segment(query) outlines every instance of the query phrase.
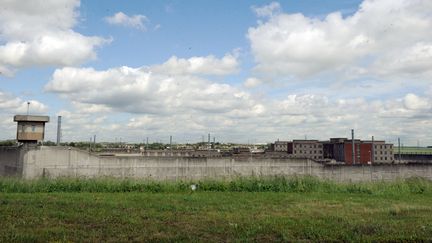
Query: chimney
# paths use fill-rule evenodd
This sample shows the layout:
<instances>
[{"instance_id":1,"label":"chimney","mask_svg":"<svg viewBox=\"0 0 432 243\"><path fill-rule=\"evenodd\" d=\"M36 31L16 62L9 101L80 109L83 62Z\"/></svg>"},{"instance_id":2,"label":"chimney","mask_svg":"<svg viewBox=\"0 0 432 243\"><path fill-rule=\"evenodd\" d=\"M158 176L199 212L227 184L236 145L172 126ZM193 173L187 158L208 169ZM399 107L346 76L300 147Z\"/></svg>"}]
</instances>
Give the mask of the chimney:
<instances>
[{"instance_id":1,"label":"chimney","mask_svg":"<svg viewBox=\"0 0 432 243\"><path fill-rule=\"evenodd\" d=\"M58 116L58 120L57 131L57 141L56 145L59 146L61 141L61 116Z\"/></svg>"}]
</instances>

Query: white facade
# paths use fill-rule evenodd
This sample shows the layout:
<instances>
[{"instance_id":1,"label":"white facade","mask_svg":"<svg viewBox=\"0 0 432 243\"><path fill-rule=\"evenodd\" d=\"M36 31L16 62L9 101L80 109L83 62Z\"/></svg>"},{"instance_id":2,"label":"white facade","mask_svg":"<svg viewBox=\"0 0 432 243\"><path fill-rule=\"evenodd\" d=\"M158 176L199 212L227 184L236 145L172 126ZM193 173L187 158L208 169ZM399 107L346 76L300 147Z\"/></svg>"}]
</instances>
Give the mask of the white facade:
<instances>
[{"instance_id":1,"label":"white facade","mask_svg":"<svg viewBox=\"0 0 432 243\"><path fill-rule=\"evenodd\" d=\"M321 143L317 140L294 140L293 143L293 155L296 157L308 158L315 159L323 159L323 144Z\"/></svg>"}]
</instances>

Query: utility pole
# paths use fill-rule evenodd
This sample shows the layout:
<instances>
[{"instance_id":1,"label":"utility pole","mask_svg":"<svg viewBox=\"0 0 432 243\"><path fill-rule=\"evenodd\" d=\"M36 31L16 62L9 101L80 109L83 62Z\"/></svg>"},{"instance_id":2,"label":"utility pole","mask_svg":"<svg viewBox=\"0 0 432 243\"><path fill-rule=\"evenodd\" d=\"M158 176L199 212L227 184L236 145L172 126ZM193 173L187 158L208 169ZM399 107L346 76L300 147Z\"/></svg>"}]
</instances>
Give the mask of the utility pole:
<instances>
[{"instance_id":1,"label":"utility pole","mask_svg":"<svg viewBox=\"0 0 432 243\"><path fill-rule=\"evenodd\" d=\"M352 164L353 164L357 163L355 161L355 149L354 134L354 129L351 130L352 140Z\"/></svg>"},{"instance_id":2,"label":"utility pole","mask_svg":"<svg viewBox=\"0 0 432 243\"><path fill-rule=\"evenodd\" d=\"M372 152L371 157L371 163L374 163L374 153L375 155L374 150L374 136L372 136L372 147L371 152L372 150L371 154Z\"/></svg>"},{"instance_id":3,"label":"utility pole","mask_svg":"<svg viewBox=\"0 0 432 243\"><path fill-rule=\"evenodd\" d=\"M398 138L398 158L400 164L401 162L401 147L400 138Z\"/></svg>"},{"instance_id":4,"label":"utility pole","mask_svg":"<svg viewBox=\"0 0 432 243\"><path fill-rule=\"evenodd\" d=\"M92 137L90 137L89 142L89 152L91 152L92 148Z\"/></svg>"},{"instance_id":5,"label":"utility pole","mask_svg":"<svg viewBox=\"0 0 432 243\"><path fill-rule=\"evenodd\" d=\"M146 151L148 148L148 137L146 137Z\"/></svg>"},{"instance_id":6,"label":"utility pole","mask_svg":"<svg viewBox=\"0 0 432 243\"><path fill-rule=\"evenodd\" d=\"M170 134L170 156L172 156L172 137Z\"/></svg>"}]
</instances>

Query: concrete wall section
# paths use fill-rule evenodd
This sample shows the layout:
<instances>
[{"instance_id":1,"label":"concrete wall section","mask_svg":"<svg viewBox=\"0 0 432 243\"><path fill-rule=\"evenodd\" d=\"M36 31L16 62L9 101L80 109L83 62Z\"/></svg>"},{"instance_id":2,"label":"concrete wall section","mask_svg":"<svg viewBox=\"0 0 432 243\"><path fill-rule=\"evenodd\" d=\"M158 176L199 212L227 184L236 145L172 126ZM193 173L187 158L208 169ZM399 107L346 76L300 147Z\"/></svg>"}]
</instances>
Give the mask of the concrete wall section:
<instances>
[{"instance_id":1,"label":"concrete wall section","mask_svg":"<svg viewBox=\"0 0 432 243\"><path fill-rule=\"evenodd\" d=\"M334 166L328 165L324 167L321 175L315 174L317 177L338 181L358 182L365 181L391 181L397 179L405 179L413 177L421 177L432 180L432 165L424 164L425 165L419 164L414 165L404 164L383 164L381 165L374 165L344 166L346 165L338 166L340 165Z\"/></svg>"},{"instance_id":2,"label":"concrete wall section","mask_svg":"<svg viewBox=\"0 0 432 243\"><path fill-rule=\"evenodd\" d=\"M195 158L185 157L155 157L133 156L98 156L81 151L62 147L38 147L38 148L27 152L24 157L24 166L23 177L29 179L43 177L59 177L63 176L76 177L91 177L106 176L124 178L143 178L159 180L184 180L210 178L230 178L240 176L251 176L288 175L303 175L312 173L311 166L320 167L322 166L308 159L260 159L248 158L244 159L224 158L209 158L199 157Z\"/></svg>"},{"instance_id":3,"label":"concrete wall section","mask_svg":"<svg viewBox=\"0 0 432 243\"><path fill-rule=\"evenodd\" d=\"M10 146L11 147L7 146L8 147L0 147L0 176L21 176L23 168L22 161L22 156L24 152L22 147Z\"/></svg>"},{"instance_id":4,"label":"concrete wall section","mask_svg":"<svg viewBox=\"0 0 432 243\"><path fill-rule=\"evenodd\" d=\"M337 165L323 165L308 159L294 158L286 158L276 159L247 157L249 158L222 157L216 158L194 157L157 157L135 156L99 156L82 151L63 147L39 147L27 151L22 158L23 162L22 176L27 179L46 177L52 178L61 177L100 177L137 178L157 180L196 180L208 178L227 179L243 176L275 176L312 175L320 178L338 181L350 181L355 182L364 181L393 180L397 178L422 177L432 179L432 165L359 165L355 166Z\"/></svg>"}]
</instances>

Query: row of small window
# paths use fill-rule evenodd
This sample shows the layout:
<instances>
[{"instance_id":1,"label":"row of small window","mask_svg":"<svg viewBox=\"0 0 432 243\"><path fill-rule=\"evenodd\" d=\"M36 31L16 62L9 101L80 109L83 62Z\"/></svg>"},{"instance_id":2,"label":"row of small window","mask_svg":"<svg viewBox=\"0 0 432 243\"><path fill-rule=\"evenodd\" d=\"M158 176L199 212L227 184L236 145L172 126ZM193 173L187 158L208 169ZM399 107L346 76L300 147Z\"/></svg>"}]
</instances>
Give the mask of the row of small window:
<instances>
[{"instance_id":1,"label":"row of small window","mask_svg":"<svg viewBox=\"0 0 432 243\"><path fill-rule=\"evenodd\" d=\"M309 154L320 154L323 152L319 150L311 150L310 149ZM298 150L294 150L294 153L304 154L308 154L308 151Z\"/></svg>"},{"instance_id":2,"label":"row of small window","mask_svg":"<svg viewBox=\"0 0 432 243\"><path fill-rule=\"evenodd\" d=\"M380 151L381 156L383 154L387 155L387 151L384 151L384 154L383 151ZM377 151L376 150L374 153L375 155L379 153ZM389 154L392 154L391 150L390 152L389 150Z\"/></svg>"},{"instance_id":3,"label":"row of small window","mask_svg":"<svg viewBox=\"0 0 432 243\"><path fill-rule=\"evenodd\" d=\"M316 155L312 156L306 156L308 155L304 156L303 155L301 156L298 155L295 157L304 158L319 159L323 159L323 156Z\"/></svg>"},{"instance_id":4,"label":"row of small window","mask_svg":"<svg viewBox=\"0 0 432 243\"><path fill-rule=\"evenodd\" d=\"M301 147L308 148L308 147L311 148L322 148L322 145L320 144L308 145L304 145L302 146L302 144L295 144L295 148L303 148Z\"/></svg>"},{"instance_id":5,"label":"row of small window","mask_svg":"<svg viewBox=\"0 0 432 243\"><path fill-rule=\"evenodd\" d=\"M379 160L382 160L380 161L385 160L391 160L391 157L379 157ZM378 158L377 156L375 160L378 160Z\"/></svg>"},{"instance_id":6,"label":"row of small window","mask_svg":"<svg viewBox=\"0 0 432 243\"><path fill-rule=\"evenodd\" d=\"M384 149L391 149L392 147L392 145L374 145L374 148L377 149L377 148Z\"/></svg>"}]
</instances>

